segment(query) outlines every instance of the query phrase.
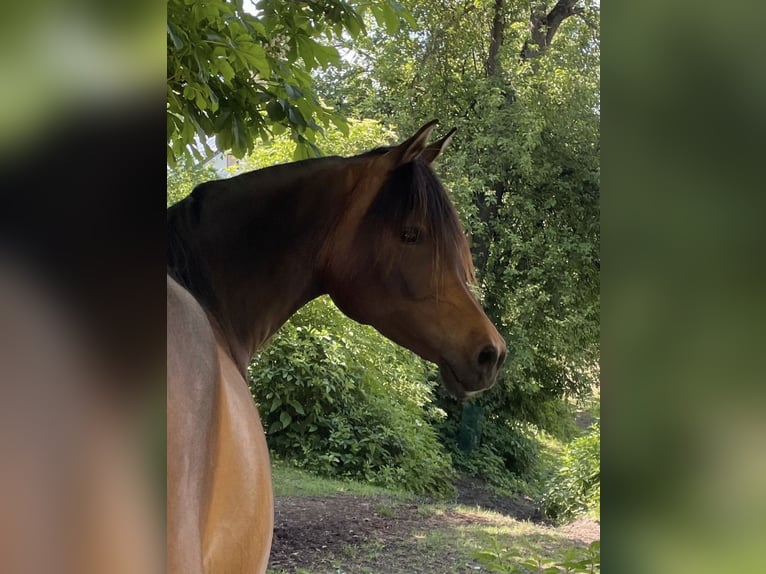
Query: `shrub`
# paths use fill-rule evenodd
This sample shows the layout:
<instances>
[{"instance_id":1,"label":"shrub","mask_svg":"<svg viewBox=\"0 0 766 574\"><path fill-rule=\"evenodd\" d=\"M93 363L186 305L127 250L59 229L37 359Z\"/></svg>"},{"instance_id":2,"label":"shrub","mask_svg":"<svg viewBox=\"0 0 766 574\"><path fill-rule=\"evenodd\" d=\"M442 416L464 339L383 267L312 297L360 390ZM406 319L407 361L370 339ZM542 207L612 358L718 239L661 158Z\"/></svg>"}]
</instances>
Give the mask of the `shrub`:
<instances>
[{"instance_id":1,"label":"shrub","mask_svg":"<svg viewBox=\"0 0 766 574\"><path fill-rule=\"evenodd\" d=\"M402 488L418 494L449 495L453 493L451 459L439 443L435 432L426 421L424 406L430 399L432 383L427 382L427 369L421 361L374 332L345 318L328 299L323 298L308 305L286 324L250 366L251 389L257 402L272 451L293 462L296 466L322 474L365 480L386 487Z\"/></svg>"},{"instance_id":2,"label":"shrub","mask_svg":"<svg viewBox=\"0 0 766 574\"><path fill-rule=\"evenodd\" d=\"M542 500L545 515L549 518L558 521L570 519L582 513L600 508L600 425L597 421L590 428L587 434L574 440L563 449L559 470L552 478Z\"/></svg>"}]
</instances>

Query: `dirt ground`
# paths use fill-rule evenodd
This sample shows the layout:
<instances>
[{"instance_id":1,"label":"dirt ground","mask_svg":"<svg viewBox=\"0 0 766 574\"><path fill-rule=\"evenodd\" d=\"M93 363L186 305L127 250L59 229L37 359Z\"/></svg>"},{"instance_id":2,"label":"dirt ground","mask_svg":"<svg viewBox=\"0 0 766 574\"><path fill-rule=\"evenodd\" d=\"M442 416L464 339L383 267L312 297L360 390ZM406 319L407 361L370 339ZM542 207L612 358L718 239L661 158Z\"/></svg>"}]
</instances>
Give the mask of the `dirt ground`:
<instances>
[{"instance_id":1,"label":"dirt ground","mask_svg":"<svg viewBox=\"0 0 766 574\"><path fill-rule=\"evenodd\" d=\"M349 549L373 541L382 547L393 547L411 538L413 533L481 523L487 519L478 514L459 512L448 506L443 513L435 515L424 510L419 503L395 501L391 499L346 495L319 497L304 496L277 498L275 504L275 529L269 569L292 572L297 568L309 568L320 563L327 564L328 557L340 556ZM463 480L458 485L457 503L499 512L512 520L529 521L540 524L545 530L562 534L572 541L586 545L600 538L600 525L597 521L581 519L562 527L555 528L542 524L540 515L531 501L498 496L487 489L477 480Z\"/></svg>"}]
</instances>

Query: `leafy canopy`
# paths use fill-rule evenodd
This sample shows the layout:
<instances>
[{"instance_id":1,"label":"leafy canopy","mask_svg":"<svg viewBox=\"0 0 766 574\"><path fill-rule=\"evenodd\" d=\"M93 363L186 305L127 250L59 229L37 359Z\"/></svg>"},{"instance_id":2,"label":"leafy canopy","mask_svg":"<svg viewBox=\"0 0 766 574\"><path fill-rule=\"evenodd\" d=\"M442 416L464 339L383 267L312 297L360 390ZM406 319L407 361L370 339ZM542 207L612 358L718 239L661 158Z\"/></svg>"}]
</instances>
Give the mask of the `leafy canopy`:
<instances>
[{"instance_id":1,"label":"leafy canopy","mask_svg":"<svg viewBox=\"0 0 766 574\"><path fill-rule=\"evenodd\" d=\"M168 0L167 51L167 161L172 168L183 156L199 161L213 153L208 140L213 137L218 151L230 150L238 159L252 150L255 139L267 140L273 132L289 131L302 157L320 154L314 139L330 122L345 130L344 121L323 104L314 92L311 73L317 68L340 63L340 55L334 44L345 36L355 39L366 31L365 16L369 14L381 25L392 32L398 29L401 19L413 22L409 13L393 0L363 1L326 0L292 1L262 0L255 2L253 12L240 0Z\"/></svg>"}]
</instances>

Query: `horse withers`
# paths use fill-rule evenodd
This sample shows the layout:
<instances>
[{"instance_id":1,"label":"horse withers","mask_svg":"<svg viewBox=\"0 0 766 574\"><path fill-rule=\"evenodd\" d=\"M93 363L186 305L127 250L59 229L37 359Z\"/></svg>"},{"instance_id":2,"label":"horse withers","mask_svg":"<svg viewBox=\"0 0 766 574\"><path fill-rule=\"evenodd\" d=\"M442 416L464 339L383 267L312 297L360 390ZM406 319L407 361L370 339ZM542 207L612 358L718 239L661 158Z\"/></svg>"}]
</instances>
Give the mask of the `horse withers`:
<instances>
[{"instance_id":1,"label":"horse withers","mask_svg":"<svg viewBox=\"0 0 766 574\"><path fill-rule=\"evenodd\" d=\"M470 292L474 274L468 244L454 208L431 165L448 144L455 130L430 146L426 142L437 121L430 122L403 143L347 158L329 157L276 166L197 186L189 197L168 209L168 512L167 529L168 571L174 574L264 572L268 562L273 526L273 501L268 450L259 416L247 385L247 365L258 348L302 305L325 293L352 319L372 326L388 338L438 365L445 387L457 397L471 396L492 386L506 354L505 343Z\"/></svg>"}]
</instances>

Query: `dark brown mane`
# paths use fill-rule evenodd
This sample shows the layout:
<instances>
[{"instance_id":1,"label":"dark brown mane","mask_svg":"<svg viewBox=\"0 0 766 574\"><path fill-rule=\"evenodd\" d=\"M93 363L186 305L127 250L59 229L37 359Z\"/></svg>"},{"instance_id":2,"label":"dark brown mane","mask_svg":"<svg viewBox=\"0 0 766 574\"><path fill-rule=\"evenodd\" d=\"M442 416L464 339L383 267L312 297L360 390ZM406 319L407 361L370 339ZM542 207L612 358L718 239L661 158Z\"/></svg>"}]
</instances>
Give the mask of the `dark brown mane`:
<instances>
[{"instance_id":1,"label":"dark brown mane","mask_svg":"<svg viewBox=\"0 0 766 574\"><path fill-rule=\"evenodd\" d=\"M246 189L257 197L259 193L280 192L294 185L295 181L308 176L331 163L343 160L337 156L329 156L321 158L314 158L276 165L247 172L228 178L201 183L185 198L169 208L167 212L167 241L166 250L167 272L175 281L188 290L209 309L215 306L215 294L205 262L200 256L198 228L208 193L230 192L237 189Z\"/></svg>"},{"instance_id":2,"label":"dark brown mane","mask_svg":"<svg viewBox=\"0 0 766 574\"><path fill-rule=\"evenodd\" d=\"M365 218L374 228L387 227L393 229L399 235L406 227L414 225L424 228L433 242L434 248L433 269L446 262L441 261L445 254L454 253L456 258L455 263L464 271L466 280L470 283L474 281L474 269L464 233L456 212L441 182L428 163L420 159L399 166L391 173L373 202ZM393 263L392 258L396 257L395 253L383 250L379 252L382 264ZM382 258L389 258L388 263Z\"/></svg>"},{"instance_id":3,"label":"dark brown mane","mask_svg":"<svg viewBox=\"0 0 766 574\"><path fill-rule=\"evenodd\" d=\"M199 251L193 239L195 228L199 225L202 207L206 193L211 183L207 182L196 186L190 195L169 208L167 212L167 237L166 252L167 272L177 282L192 293L201 301L208 305L214 301L214 293L210 282L205 263L198 256Z\"/></svg>"}]
</instances>

